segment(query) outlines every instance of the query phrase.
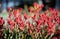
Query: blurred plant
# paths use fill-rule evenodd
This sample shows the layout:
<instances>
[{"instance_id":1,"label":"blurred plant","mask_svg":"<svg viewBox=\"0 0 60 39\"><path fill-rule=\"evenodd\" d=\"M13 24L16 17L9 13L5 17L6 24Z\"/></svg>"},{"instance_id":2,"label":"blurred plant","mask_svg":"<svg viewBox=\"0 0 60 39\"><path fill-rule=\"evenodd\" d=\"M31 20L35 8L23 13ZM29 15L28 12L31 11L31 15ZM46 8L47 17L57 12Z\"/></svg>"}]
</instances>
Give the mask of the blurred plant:
<instances>
[{"instance_id":1,"label":"blurred plant","mask_svg":"<svg viewBox=\"0 0 60 39\"><path fill-rule=\"evenodd\" d=\"M22 8L20 8L16 10L15 8L14 10L10 11L10 8L9 8L9 16L8 16L6 27L3 27L3 36L4 36L4 39L51 39L55 34L56 31L57 31L58 28L56 28L60 26L60 13L57 10L50 8L46 11L40 14L40 12L44 6L43 4L42 5L39 5L37 3L34 3L34 7L30 7L30 8L28 8L28 13L27 12L24 12L24 10ZM0 25L2 25L3 24L3 21L2 20ZM53 38L53 39L56 39L56 37ZM6 28L6 27L8 27Z\"/></svg>"},{"instance_id":2,"label":"blurred plant","mask_svg":"<svg viewBox=\"0 0 60 39\"><path fill-rule=\"evenodd\" d=\"M2 29L4 22L3 18L1 16L0 19L0 39L2 39L2 35L3 31Z\"/></svg>"}]
</instances>

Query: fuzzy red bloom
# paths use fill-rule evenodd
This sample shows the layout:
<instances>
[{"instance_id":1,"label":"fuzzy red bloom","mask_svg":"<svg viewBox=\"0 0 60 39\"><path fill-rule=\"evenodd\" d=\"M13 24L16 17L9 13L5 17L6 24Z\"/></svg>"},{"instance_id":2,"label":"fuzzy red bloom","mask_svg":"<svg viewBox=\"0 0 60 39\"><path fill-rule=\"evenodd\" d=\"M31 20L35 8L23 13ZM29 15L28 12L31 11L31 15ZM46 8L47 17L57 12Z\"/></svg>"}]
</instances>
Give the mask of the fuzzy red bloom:
<instances>
[{"instance_id":1,"label":"fuzzy red bloom","mask_svg":"<svg viewBox=\"0 0 60 39\"><path fill-rule=\"evenodd\" d=\"M8 12L10 12L10 7L8 7Z\"/></svg>"},{"instance_id":2,"label":"fuzzy red bloom","mask_svg":"<svg viewBox=\"0 0 60 39\"><path fill-rule=\"evenodd\" d=\"M0 26L4 24L4 21L2 17L0 17Z\"/></svg>"},{"instance_id":3,"label":"fuzzy red bloom","mask_svg":"<svg viewBox=\"0 0 60 39\"><path fill-rule=\"evenodd\" d=\"M11 25L15 24L14 23L14 21L12 20L8 20L8 24Z\"/></svg>"},{"instance_id":4,"label":"fuzzy red bloom","mask_svg":"<svg viewBox=\"0 0 60 39\"><path fill-rule=\"evenodd\" d=\"M19 23L19 28L20 30L24 30L24 23L23 21L20 25Z\"/></svg>"},{"instance_id":5,"label":"fuzzy red bloom","mask_svg":"<svg viewBox=\"0 0 60 39\"><path fill-rule=\"evenodd\" d=\"M37 27L37 31L38 33L41 29L41 25L39 23Z\"/></svg>"},{"instance_id":6,"label":"fuzzy red bloom","mask_svg":"<svg viewBox=\"0 0 60 39\"><path fill-rule=\"evenodd\" d=\"M12 32L15 27L15 25L10 25L9 29L10 29Z\"/></svg>"},{"instance_id":7,"label":"fuzzy red bloom","mask_svg":"<svg viewBox=\"0 0 60 39\"><path fill-rule=\"evenodd\" d=\"M36 19L38 15L38 13L35 13L33 17L31 18L35 20L36 20Z\"/></svg>"},{"instance_id":8,"label":"fuzzy red bloom","mask_svg":"<svg viewBox=\"0 0 60 39\"><path fill-rule=\"evenodd\" d=\"M14 21L12 20L8 20L8 22L10 26L10 30L12 31L14 29L15 25Z\"/></svg>"},{"instance_id":9,"label":"fuzzy red bloom","mask_svg":"<svg viewBox=\"0 0 60 39\"><path fill-rule=\"evenodd\" d=\"M35 12L39 13L42 9L40 6L38 9L37 7L37 10Z\"/></svg>"},{"instance_id":10,"label":"fuzzy red bloom","mask_svg":"<svg viewBox=\"0 0 60 39\"><path fill-rule=\"evenodd\" d=\"M30 29L33 30L34 30L34 27L31 23L30 25Z\"/></svg>"},{"instance_id":11,"label":"fuzzy red bloom","mask_svg":"<svg viewBox=\"0 0 60 39\"><path fill-rule=\"evenodd\" d=\"M11 20L12 16L12 13L9 13L9 17Z\"/></svg>"},{"instance_id":12,"label":"fuzzy red bloom","mask_svg":"<svg viewBox=\"0 0 60 39\"><path fill-rule=\"evenodd\" d=\"M54 33L56 26L54 25L49 26L47 27L47 31L49 34Z\"/></svg>"},{"instance_id":13,"label":"fuzzy red bloom","mask_svg":"<svg viewBox=\"0 0 60 39\"><path fill-rule=\"evenodd\" d=\"M30 29L29 32L31 34L34 32Z\"/></svg>"},{"instance_id":14,"label":"fuzzy red bloom","mask_svg":"<svg viewBox=\"0 0 60 39\"><path fill-rule=\"evenodd\" d=\"M52 11L52 8L47 9L50 11Z\"/></svg>"},{"instance_id":15,"label":"fuzzy red bloom","mask_svg":"<svg viewBox=\"0 0 60 39\"><path fill-rule=\"evenodd\" d=\"M18 16L15 20L18 25L20 30L24 30L24 23L22 19L21 15L18 15Z\"/></svg>"},{"instance_id":16,"label":"fuzzy red bloom","mask_svg":"<svg viewBox=\"0 0 60 39\"><path fill-rule=\"evenodd\" d=\"M19 16L15 19L16 23L21 23L22 19L21 15L17 15Z\"/></svg>"},{"instance_id":17,"label":"fuzzy red bloom","mask_svg":"<svg viewBox=\"0 0 60 39\"><path fill-rule=\"evenodd\" d=\"M47 26L48 25L46 20L45 22L44 20L44 26Z\"/></svg>"},{"instance_id":18,"label":"fuzzy red bloom","mask_svg":"<svg viewBox=\"0 0 60 39\"><path fill-rule=\"evenodd\" d=\"M54 13L54 16L57 16L58 14L58 12L56 10Z\"/></svg>"},{"instance_id":19,"label":"fuzzy red bloom","mask_svg":"<svg viewBox=\"0 0 60 39\"><path fill-rule=\"evenodd\" d=\"M2 32L2 31L1 29L0 32L0 36Z\"/></svg>"},{"instance_id":20,"label":"fuzzy red bloom","mask_svg":"<svg viewBox=\"0 0 60 39\"><path fill-rule=\"evenodd\" d=\"M44 20L45 16L46 17L44 13L40 14L40 19L43 20Z\"/></svg>"},{"instance_id":21,"label":"fuzzy red bloom","mask_svg":"<svg viewBox=\"0 0 60 39\"><path fill-rule=\"evenodd\" d=\"M34 10L31 6L28 10L28 11L32 13Z\"/></svg>"},{"instance_id":22,"label":"fuzzy red bloom","mask_svg":"<svg viewBox=\"0 0 60 39\"><path fill-rule=\"evenodd\" d=\"M16 17L18 13L15 9L13 12L14 16L15 17Z\"/></svg>"},{"instance_id":23,"label":"fuzzy red bloom","mask_svg":"<svg viewBox=\"0 0 60 39\"><path fill-rule=\"evenodd\" d=\"M4 23L4 21L2 17L0 17L0 39L1 39L2 35L3 32L2 27Z\"/></svg>"},{"instance_id":24,"label":"fuzzy red bloom","mask_svg":"<svg viewBox=\"0 0 60 39\"><path fill-rule=\"evenodd\" d=\"M33 4L36 9L37 7L37 3L35 1L34 4Z\"/></svg>"},{"instance_id":25,"label":"fuzzy red bloom","mask_svg":"<svg viewBox=\"0 0 60 39\"><path fill-rule=\"evenodd\" d=\"M43 21L44 20L38 20L36 21L38 25L39 23L41 25Z\"/></svg>"},{"instance_id":26,"label":"fuzzy red bloom","mask_svg":"<svg viewBox=\"0 0 60 39\"><path fill-rule=\"evenodd\" d=\"M19 8L20 13L22 13L23 9L21 8Z\"/></svg>"},{"instance_id":27,"label":"fuzzy red bloom","mask_svg":"<svg viewBox=\"0 0 60 39\"><path fill-rule=\"evenodd\" d=\"M37 27L37 31L38 33L41 29L42 20L38 20L37 23L38 24Z\"/></svg>"},{"instance_id":28,"label":"fuzzy red bloom","mask_svg":"<svg viewBox=\"0 0 60 39\"><path fill-rule=\"evenodd\" d=\"M25 19L29 19L30 17L25 13L24 12L24 17Z\"/></svg>"},{"instance_id":29,"label":"fuzzy red bloom","mask_svg":"<svg viewBox=\"0 0 60 39\"><path fill-rule=\"evenodd\" d=\"M41 29L37 29L36 33L37 32L40 32Z\"/></svg>"},{"instance_id":30,"label":"fuzzy red bloom","mask_svg":"<svg viewBox=\"0 0 60 39\"><path fill-rule=\"evenodd\" d=\"M26 25L29 26L30 24L29 20L28 22L27 20Z\"/></svg>"}]
</instances>

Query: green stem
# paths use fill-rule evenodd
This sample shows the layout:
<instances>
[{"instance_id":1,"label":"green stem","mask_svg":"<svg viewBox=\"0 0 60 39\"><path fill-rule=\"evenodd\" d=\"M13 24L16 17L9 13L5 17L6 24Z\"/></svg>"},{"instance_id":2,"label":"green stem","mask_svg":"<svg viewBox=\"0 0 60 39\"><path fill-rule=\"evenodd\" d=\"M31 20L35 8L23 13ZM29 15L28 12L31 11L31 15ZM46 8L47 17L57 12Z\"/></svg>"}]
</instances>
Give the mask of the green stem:
<instances>
[{"instance_id":1,"label":"green stem","mask_svg":"<svg viewBox=\"0 0 60 39\"><path fill-rule=\"evenodd\" d=\"M48 39L46 38L50 35L48 33L45 37L45 39Z\"/></svg>"},{"instance_id":2,"label":"green stem","mask_svg":"<svg viewBox=\"0 0 60 39\"><path fill-rule=\"evenodd\" d=\"M20 39L20 32L19 34L19 39Z\"/></svg>"},{"instance_id":3,"label":"green stem","mask_svg":"<svg viewBox=\"0 0 60 39\"><path fill-rule=\"evenodd\" d=\"M4 38L7 39L7 34L5 34Z\"/></svg>"},{"instance_id":4,"label":"green stem","mask_svg":"<svg viewBox=\"0 0 60 39\"><path fill-rule=\"evenodd\" d=\"M16 39L18 39L17 36L17 32L16 35Z\"/></svg>"},{"instance_id":5,"label":"green stem","mask_svg":"<svg viewBox=\"0 0 60 39\"><path fill-rule=\"evenodd\" d=\"M51 39L54 34L53 32L48 39Z\"/></svg>"},{"instance_id":6,"label":"green stem","mask_svg":"<svg viewBox=\"0 0 60 39\"><path fill-rule=\"evenodd\" d=\"M14 38L12 37L11 35L10 39Z\"/></svg>"}]
</instances>

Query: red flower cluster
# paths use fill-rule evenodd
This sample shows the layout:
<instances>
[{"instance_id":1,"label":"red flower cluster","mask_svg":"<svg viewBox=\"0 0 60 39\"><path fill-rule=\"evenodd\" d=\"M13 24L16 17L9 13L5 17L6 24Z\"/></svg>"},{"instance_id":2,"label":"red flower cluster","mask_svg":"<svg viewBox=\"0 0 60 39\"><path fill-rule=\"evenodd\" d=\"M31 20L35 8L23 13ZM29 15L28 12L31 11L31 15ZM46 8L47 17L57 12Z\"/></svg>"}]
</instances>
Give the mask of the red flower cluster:
<instances>
[{"instance_id":1,"label":"red flower cluster","mask_svg":"<svg viewBox=\"0 0 60 39\"><path fill-rule=\"evenodd\" d=\"M4 21L2 17L0 17L0 28L4 23Z\"/></svg>"},{"instance_id":2,"label":"red flower cluster","mask_svg":"<svg viewBox=\"0 0 60 39\"><path fill-rule=\"evenodd\" d=\"M8 20L8 24L10 25L10 29L12 32L15 26L15 24L13 20Z\"/></svg>"},{"instance_id":3,"label":"red flower cluster","mask_svg":"<svg viewBox=\"0 0 60 39\"><path fill-rule=\"evenodd\" d=\"M4 23L4 21L2 17L0 17L0 38L2 38L2 27Z\"/></svg>"},{"instance_id":4,"label":"red flower cluster","mask_svg":"<svg viewBox=\"0 0 60 39\"><path fill-rule=\"evenodd\" d=\"M26 12L22 13L23 12L22 8L19 8L19 11L21 12L19 12L15 10L12 11L11 14L9 12L9 18L12 19L8 21L9 24L11 29L14 28L15 24L15 22L18 26L20 30L24 30L25 24L27 28L28 26L29 29L28 30L31 34L33 32L35 28L34 29L35 25L32 23L36 22L37 26L36 24L36 32L40 32L42 26L43 27L47 30L47 33L51 34L52 32L53 34L56 28L56 26L60 25L60 16L58 16L60 13L57 13L59 12L54 9L49 8L47 12L46 10L45 12L40 14L39 11L42 11L40 10L44 7L42 3L42 5L38 5L37 3L34 3L34 8L29 7L31 8L29 8L30 12L29 14L25 13ZM4 24L3 23L3 21L1 21L2 23L0 25ZM30 15L34 14L33 15L33 16ZM11 18L12 17L14 18Z\"/></svg>"}]
</instances>

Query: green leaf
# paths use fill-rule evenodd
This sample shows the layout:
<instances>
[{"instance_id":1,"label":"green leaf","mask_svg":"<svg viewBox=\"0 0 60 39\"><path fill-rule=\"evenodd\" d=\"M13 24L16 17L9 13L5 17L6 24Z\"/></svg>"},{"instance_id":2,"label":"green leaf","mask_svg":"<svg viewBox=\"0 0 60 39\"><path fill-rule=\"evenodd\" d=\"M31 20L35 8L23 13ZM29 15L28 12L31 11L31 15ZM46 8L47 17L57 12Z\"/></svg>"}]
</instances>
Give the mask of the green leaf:
<instances>
[{"instance_id":1,"label":"green leaf","mask_svg":"<svg viewBox=\"0 0 60 39\"><path fill-rule=\"evenodd\" d=\"M32 39L31 35L27 35L26 38L27 39Z\"/></svg>"},{"instance_id":2,"label":"green leaf","mask_svg":"<svg viewBox=\"0 0 60 39\"><path fill-rule=\"evenodd\" d=\"M60 13L59 12L58 17L60 17Z\"/></svg>"}]
</instances>

